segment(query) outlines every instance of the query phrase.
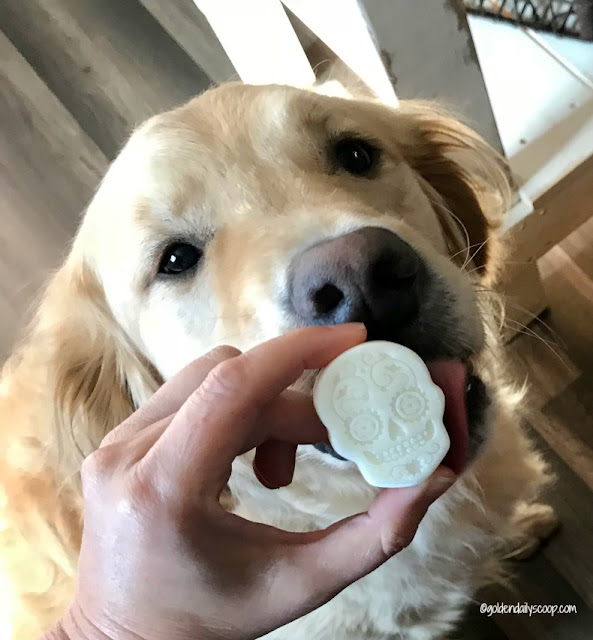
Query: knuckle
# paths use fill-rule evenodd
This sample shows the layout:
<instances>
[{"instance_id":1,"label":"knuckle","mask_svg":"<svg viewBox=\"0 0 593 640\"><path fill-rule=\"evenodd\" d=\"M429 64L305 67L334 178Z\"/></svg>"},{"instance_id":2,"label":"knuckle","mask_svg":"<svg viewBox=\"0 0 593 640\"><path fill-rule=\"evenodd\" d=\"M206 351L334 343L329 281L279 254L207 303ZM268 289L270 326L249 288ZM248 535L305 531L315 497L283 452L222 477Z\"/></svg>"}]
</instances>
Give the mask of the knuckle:
<instances>
[{"instance_id":1,"label":"knuckle","mask_svg":"<svg viewBox=\"0 0 593 640\"><path fill-rule=\"evenodd\" d=\"M117 465L119 458L113 445L101 447L93 452L83 460L81 467L81 478L90 480L99 479L111 474Z\"/></svg>"},{"instance_id":2,"label":"knuckle","mask_svg":"<svg viewBox=\"0 0 593 640\"><path fill-rule=\"evenodd\" d=\"M383 528L381 532L381 542L384 555L388 558L393 556L409 546L412 541L414 536L414 532L400 530L397 526L390 525Z\"/></svg>"},{"instance_id":3,"label":"knuckle","mask_svg":"<svg viewBox=\"0 0 593 640\"><path fill-rule=\"evenodd\" d=\"M113 431L109 431L104 437L99 445L100 449L102 448L106 448L115 443L117 441L116 440L113 434Z\"/></svg>"},{"instance_id":4,"label":"knuckle","mask_svg":"<svg viewBox=\"0 0 593 640\"><path fill-rule=\"evenodd\" d=\"M151 477L145 473L142 473L137 470L130 474L128 480L126 490L121 497L119 508L134 512L155 512L158 508L162 500L161 496L161 492Z\"/></svg>"},{"instance_id":5,"label":"knuckle","mask_svg":"<svg viewBox=\"0 0 593 640\"><path fill-rule=\"evenodd\" d=\"M213 393L217 395L225 395L234 394L241 390L245 386L247 377L246 367L240 359L236 358L225 360L212 369L205 380L203 385L204 389L207 393Z\"/></svg>"}]
</instances>

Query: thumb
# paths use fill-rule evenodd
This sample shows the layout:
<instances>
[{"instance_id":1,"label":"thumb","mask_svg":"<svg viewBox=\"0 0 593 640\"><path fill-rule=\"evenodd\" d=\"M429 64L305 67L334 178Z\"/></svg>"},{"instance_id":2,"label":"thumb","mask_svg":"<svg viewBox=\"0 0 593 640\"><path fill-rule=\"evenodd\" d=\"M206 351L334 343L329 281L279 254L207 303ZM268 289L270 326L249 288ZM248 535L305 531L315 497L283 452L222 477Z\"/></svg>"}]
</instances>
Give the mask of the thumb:
<instances>
[{"instance_id":1,"label":"thumb","mask_svg":"<svg viewBox=\"0 0 593 640\"><path fill-rule=\"evenodd\" d=\"M294 565L303 571L303 581L312 585L321 602L329 600L351 583L368 574L410 544L422 519L431 504L451 486L457 477L447 467L440 467L422 485L401 489L385 489L377 497L367 512L341 521L324 530L303 534Z\"/></svg>"}]
</instances>

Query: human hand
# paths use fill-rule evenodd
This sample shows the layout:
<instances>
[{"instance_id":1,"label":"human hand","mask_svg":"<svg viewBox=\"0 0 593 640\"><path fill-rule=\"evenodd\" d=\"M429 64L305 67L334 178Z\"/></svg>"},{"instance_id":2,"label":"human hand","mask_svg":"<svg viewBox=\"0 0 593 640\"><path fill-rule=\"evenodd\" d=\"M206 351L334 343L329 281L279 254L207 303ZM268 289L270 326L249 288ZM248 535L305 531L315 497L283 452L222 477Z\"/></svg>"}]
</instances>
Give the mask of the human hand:
<instances>
[{"instance_id":1,"label":"human hand","mask_svg":"<svg viewBox=\"0 0 593 640\"><path fill-rule=\"evenodd\" d=\"M408 545L427 509L455 480L451 471L441 468L421 486L382 491L366 513L339 522L325 530L306 533L291 533L245 520L224 510L218 500L229 479L233 458L256 447L256 474L273 486L288 484L293 475L296 445L324 441L327 437L308 396L287 389L305 370L323 367L343 351L365 340L366 333L362 325L304 328L257 346L243 354L230 347L219 348L192 363L167 383L141 408L106 437L99 449L84 460L82 474L85 514L76 596L52 636L72 639L197 640L245 640L259 637L324 604L354 581L367 574Z\"/></svg>"}]
</instances>

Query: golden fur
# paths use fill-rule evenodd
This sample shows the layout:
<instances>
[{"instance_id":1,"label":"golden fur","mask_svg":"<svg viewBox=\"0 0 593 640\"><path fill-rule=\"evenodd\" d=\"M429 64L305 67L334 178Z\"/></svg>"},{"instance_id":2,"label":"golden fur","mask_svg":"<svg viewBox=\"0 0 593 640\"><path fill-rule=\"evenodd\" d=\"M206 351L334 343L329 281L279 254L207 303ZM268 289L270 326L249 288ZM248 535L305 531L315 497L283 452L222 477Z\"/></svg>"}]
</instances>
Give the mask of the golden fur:
<instances>
[{"instance_id":1,"label":"golden fur","mask_svg":"<svg viewBox=\"0 0 593 640\"><path fill-rule=\"evenodd\" d=\"M387 639L399 631L408 640L437 639L448 631L479 586L501 575L501 558L537 538L539 525L552 517L541 505L530 507L546 477L544 466L519 429L521 396L506 385L494 310L484 285L490 288L503 261L497 232L509 200L505 165L476 134L429 103L403 102L397 111L369 101L345 100L280 86L256 87L231 84L210 91L175 110L152 119L139 128L113 164L88 209L67 260L48 285L30 329L4 369L0 386L0 480L2 488L1 573L11 586L3 605L19 640L37 637L60 613L72 595L82 520L78 470L82 459L120 422L188 361L223 342L244 349L291 328L277 306L278 277L295 253L320 238L332 237L366 225L383 226L399 234L422 254L459 298L459 334L470 343L483 343L472 363L495 392L490 443L449 493L432 507L412 545L386 565L341 594L333 602L271 637L298 639L362 638ZM315 452L300 453L294 484L275 492L266 491L254 479L248 456L236 462L230 485L238 513L294 530L318 527L367 507L375 492L354 470L338 468ZM341 131L362 135L381 144L387 159L380 177L370 181L324 171L322 139ZM205 236L209 241L198 275L172 286L155 283L155 263L164 238Z\"/></svg>"}]
</instances>

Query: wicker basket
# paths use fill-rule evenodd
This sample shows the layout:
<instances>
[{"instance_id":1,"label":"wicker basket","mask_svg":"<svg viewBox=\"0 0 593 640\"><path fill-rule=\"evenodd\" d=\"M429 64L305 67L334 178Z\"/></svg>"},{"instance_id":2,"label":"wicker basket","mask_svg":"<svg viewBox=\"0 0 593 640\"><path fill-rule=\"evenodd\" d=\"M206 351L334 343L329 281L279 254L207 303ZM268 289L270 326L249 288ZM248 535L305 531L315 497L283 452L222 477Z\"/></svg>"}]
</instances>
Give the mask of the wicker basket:
<instances>
[{"instance_id":1,"label":"wicker basket","mask_svg":"<svg viewBox=\"0 0 593 640\"><path fill-rule=\"evenodd\" d=\"M593 41L593 0L464 0L465 6L470 13L486 16L514 23L536 29L590 41Z\"/></svg>"}]
</instances>

